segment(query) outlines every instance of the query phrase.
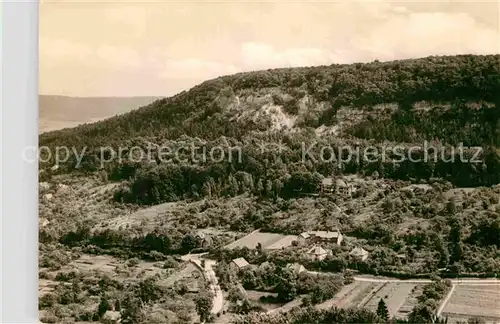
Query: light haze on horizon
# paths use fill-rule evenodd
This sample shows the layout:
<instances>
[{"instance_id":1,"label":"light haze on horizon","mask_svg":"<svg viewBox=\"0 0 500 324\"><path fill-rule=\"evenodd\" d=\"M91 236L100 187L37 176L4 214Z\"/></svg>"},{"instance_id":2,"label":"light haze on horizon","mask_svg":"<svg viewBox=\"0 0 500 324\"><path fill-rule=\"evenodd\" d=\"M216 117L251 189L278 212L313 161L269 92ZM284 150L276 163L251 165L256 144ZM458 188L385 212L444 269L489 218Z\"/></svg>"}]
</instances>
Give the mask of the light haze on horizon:
<instances>
[{"instance_id":1,"label":"light haze on horizon","mask_svg":"<svg viewBox=\"0 0 500 324\"><path fill-rule=\"evenodd\" d=\"M42 1L40 5L39 52L40 94L79 96L170 96L208 79L238 72L271 68L320 65L425 57L431 55L477 54L500 54L499 2L391 2L377 1L351 2L218 2L199 1L151 2Z\"/></svg>"}]
</instances>

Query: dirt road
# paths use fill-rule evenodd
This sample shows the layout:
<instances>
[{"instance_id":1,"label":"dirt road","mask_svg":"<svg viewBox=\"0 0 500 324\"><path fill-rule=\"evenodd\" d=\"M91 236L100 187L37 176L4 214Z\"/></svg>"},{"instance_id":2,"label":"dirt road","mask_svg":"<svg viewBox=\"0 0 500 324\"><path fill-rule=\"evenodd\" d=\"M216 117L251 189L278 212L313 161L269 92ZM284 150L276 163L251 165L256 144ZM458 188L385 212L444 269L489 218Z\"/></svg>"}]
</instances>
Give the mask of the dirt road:
<instances>
[{"instance_id":1,"label":"dirt road","mask_svg":"<svg viewBox=\"0 0 500 324\"><path fill-rule=\"evenodd\" d=\"M181 257L183 260L192 262L194 264L200 269L202 270L205 278L210 284L209 286L213 296L213 300L211 314L217 314L221 312L224 304L224 299L222 291L218 283L218 280L215 274L214 268L216 265L216 261L208 259L204 259L203 256L205 253L201 254L191 254L185 255ZM205 260L205 267L203 269L201 260Z\"/></svg>"}]
</instances>

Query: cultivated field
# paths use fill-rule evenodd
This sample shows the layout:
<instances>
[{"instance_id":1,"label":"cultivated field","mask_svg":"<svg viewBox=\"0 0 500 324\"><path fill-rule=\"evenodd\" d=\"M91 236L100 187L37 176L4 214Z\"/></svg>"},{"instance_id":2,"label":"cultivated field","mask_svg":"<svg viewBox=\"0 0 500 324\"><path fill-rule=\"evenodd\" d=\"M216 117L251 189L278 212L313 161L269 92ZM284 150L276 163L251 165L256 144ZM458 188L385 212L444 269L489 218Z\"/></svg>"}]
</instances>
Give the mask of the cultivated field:
<instances>
[{"instance_id":1,"label":"cultivated field","mask_svg":"<svg viewBox=\"0 0 500 324\"><path fill-rule=\"evenodd\" d=\"M246 247L250 249L254 249L259 242L261 244L263 249L271 250L275 250L290 246L291 246L293 241L297 240L297 236L291 235L285 235L274 233L266 233L255 231L227 245L226 248L230 249Z\"/></svg>"},{"instance_id":2,"label":"cultivated field","mask_svg":"<svg viewBox=\"0 0 500 324\"><path fill-rule=\"evenodd\" d=\"M465 320L470 317L480 317L491 323L496 323L500 322L500 286L496 285L457 285L451 297L443 310L442 317L449 317L449 323L452 323Z\"/></svg>"},{"instance_id":3,"label":"cultivated field","mask_svg":"<svg viewBox=\"0 0 500 324\"><path fill-rule=\"evenodd\" d=\"M376 282L356 281L344 287L334 298L319 305L320 308L327 309L331 307L348 308L358 307L365 308L376 311L379 300L383 298L389 310L390 316L396 316L402 318L406 317L408 313L407 309L411 310L412 305L416 304L416 297L420 292L419 288L423 285L418 284L401 282Z\"/></svg>"},{"instance_id":4,"label":"cultivated field","mask_svg":"<svg viewBox=\"0 0 500 324\"><path fill-rule=\"evenodd\" d=\"M406 300L412 295L412 291L416 284L406 283L386 283L376 290L371 296L364 304L359 306L372 310L376 312L378 303L380 299L384 299L388 309L390 316L396 315L404 304ZM405 317L402 313L400 317Z\"/></svg>"}]
</instances>

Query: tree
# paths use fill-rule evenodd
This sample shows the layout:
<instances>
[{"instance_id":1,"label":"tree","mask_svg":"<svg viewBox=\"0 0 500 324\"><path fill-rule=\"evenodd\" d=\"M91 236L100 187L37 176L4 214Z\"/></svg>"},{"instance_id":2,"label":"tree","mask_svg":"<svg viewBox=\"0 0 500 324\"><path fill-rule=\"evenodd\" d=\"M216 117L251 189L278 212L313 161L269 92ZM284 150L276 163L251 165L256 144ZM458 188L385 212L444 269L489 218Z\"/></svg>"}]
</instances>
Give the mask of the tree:
<instances>
[{"instance_id":1,"label":"tree","mask_svg":"<svg viewBox=\"0 0 500 324\"><path fill-rule=\"evenodd\" d=\"M377 311L377 315L382 319L387 322L389 318L389 314L387 306L384 300L381 298L378 304Z\"/></svg>"},{"instance_id":2,"label":"tree","mask_svg":"<svg viewBox=\"0 0 500 324\"><path fill-rule=\"evenodd\" d=\"M461 237L462 229L461 225L458 220L454 218L451 223L451 226L449 234L450 250L450 261L451 263L460 261L462 258L462 254Z\"/></svg>"},{"instance_id":3,"label":"tree","mask_svg":"<svg viewBox=\"0 0 500 324\"><path fill-rule=\"evenodd\" d=\"M123 304L121 308L121 323L126 324L131 324L140 323L142 319L141 304L139 299L128 294L124 299Z\"/></svg>"},{"instance_id":4,"label":"tree","mask_svg":"<svg viewBox=\"0 0 500 324\"><path fill-rule=\"evenodd\" d=\"M210 316L210 312L212 307L212 297L207 293L201 293L203 294L199 294L195 300L196 311L200 317L201 322L205 322L209 320Z\"/></svg>"},{"instance_id":5,"label":"tree","mask_svg":"<svg viewBox=\"0 0 500 324\"><path fill-rule=\"evenodd\" d=\"M106 311L110 309L110 304L108 300L105 296L102 296L100 302L98 306L98 315L100 319L106 312Z\"/></svg>"},{"instance_id":6,"label":"tree","mask_svg":"<svg viewBox=\"0 0 500 324\"><path fill-rule=\"evenodd\" d=\"M197 244L197 240L196 239L193 235L189 234L186 234L183 238L181 242L181 248L183 252L188 253L195 248L196 248Z\"/></svg>"}]
</instances>

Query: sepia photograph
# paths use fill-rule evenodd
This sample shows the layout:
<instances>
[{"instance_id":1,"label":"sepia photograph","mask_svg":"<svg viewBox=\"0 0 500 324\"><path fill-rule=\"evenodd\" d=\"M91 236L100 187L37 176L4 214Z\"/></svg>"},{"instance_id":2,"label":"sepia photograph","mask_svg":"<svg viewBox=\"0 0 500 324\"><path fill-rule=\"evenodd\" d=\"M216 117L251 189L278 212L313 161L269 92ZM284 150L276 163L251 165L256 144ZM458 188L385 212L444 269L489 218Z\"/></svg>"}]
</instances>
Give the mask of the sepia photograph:
<instances>
[{"instance_id":1,"label":"sepia photograph","mask_svg":"<svg viewBox=\"0 0 500 324\"><path fill-rule=\"evenodd\" d=\"M172 324L205 323L264 324L353 323L500 324L500 57L500 2L496 1L187 1L99 1L43 0L39 3L38 48L38 146L24 148L23 159L38 166L38 310L40 323Z\"/></svg>"}]
</instances>

